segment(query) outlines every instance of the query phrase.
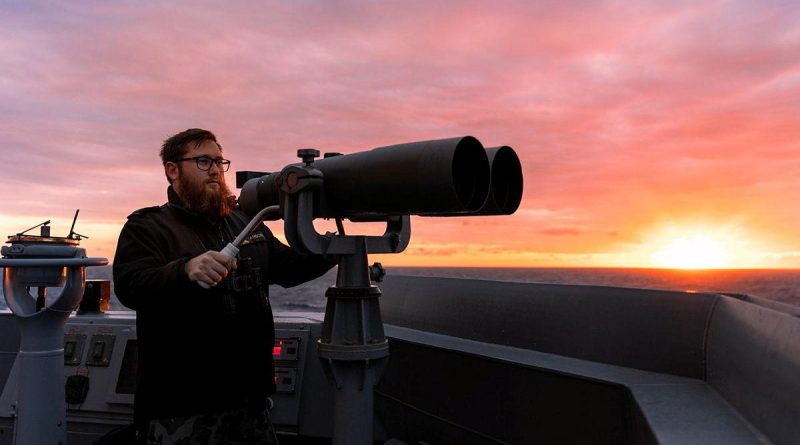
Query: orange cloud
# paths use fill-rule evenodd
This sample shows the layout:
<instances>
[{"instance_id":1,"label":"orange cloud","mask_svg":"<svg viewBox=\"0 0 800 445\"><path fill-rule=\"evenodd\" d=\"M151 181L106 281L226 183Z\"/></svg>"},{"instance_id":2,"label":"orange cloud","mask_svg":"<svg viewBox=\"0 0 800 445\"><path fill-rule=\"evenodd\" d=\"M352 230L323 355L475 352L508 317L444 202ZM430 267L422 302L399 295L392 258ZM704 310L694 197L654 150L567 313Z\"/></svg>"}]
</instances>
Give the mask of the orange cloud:
<instances>
[{"instance_id":1,"label":"orange cloud","mask_svg":"<svg viewBox=\"0 0 800 445\"><path fill-rule=\"evenodd\" d=\"M294 150L307 146L346 153L394 143L472 134L488 145L507 144L515 146L523 162L526 194L516 216L452 220L414 218L412 245L404 258L426 264L493 265L640 265L646 255L649 236L664 224L737 225L754 238L752 265L799 268L796 224L800 215L800 111L795 97L800 96L800 12L792 6L752 2L699 2L617 6L592 1L577 7L565 2L444 3L398 2L275 3L199 2L149 5L90 2L75 4L26 3L5 6L0 21L0 130L2 214L37 223L39 219L70 218L75 207L97 233L96 250L110 253L115 242L114 230L133 209L163 202L165 183L157 155L162 139L187 127L205 127L217 132L234 169L275 170L295 160Z\"/></svg>"}]
</instances>

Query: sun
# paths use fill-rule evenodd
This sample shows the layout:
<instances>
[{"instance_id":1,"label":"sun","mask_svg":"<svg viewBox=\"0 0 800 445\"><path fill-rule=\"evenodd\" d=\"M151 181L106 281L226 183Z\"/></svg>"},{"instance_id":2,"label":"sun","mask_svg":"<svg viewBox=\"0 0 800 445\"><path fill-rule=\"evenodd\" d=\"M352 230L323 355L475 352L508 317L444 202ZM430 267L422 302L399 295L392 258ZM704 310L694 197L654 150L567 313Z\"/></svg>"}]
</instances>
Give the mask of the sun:
<instances>
[{"instance_id":1,"label":"sun","mask_svg":"<svg viewBox=\"0 0 800 445\"><path fill-rule=\"evenodd\" d=\"M719 240L709 236L701 235L691 235L675 239L654 254L651 259L661 267L683 269L709 269L722 268L729 264L732 256Z\"/></svg>"}]
</instances>

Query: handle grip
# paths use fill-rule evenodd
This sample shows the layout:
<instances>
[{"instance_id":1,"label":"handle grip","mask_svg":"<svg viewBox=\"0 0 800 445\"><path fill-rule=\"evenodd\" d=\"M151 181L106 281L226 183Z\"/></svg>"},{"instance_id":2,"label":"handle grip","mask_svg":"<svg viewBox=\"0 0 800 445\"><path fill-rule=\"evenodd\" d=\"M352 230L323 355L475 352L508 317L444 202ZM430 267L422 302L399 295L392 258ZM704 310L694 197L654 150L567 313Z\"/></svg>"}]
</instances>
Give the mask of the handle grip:
<instances>
[{"instance_id":1,"label":"handle grip","mask_svg":"<svg viewBox=\"0 0 800 445\"><path fill-rule=\"evenodd\" d=\"M219 252L226 256L229 260L234 258L238 253L239 249L231 243L229 243ZM205 289L209 289L211 286L204 282L198 281L198 285Z\"/></svg>"}]
</instances>

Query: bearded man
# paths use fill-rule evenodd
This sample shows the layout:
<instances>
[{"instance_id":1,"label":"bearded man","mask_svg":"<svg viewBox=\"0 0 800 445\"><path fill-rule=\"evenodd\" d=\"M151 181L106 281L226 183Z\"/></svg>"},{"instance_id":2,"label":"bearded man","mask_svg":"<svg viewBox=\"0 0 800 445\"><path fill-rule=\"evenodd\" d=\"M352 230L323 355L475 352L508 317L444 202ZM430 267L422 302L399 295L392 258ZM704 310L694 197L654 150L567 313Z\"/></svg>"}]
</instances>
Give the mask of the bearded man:
<instances>
[{"instance_id":1,"label":"bearded man","mask_svg":"<svg viewBox=\"0 0 800 445\"><path fill-rule=\"evenodd\" d=\"M137 312L138 370L134 409L134 418L140 443L274 443L275 439L267 410L267 398L275 391L273 358L274 326L267 285L293 286L322 275L335 263L319 256L302 255L279 242L263 223L240 245L240 253L232 260L218 252L236 237L249 222L226 185L224 174L230 165L213 133L200 129L190 129L166 139L161 150L161 159L169 185L166 204L137 210L130 215L120 234L113 266L115 292L121 302Z\"/></svg>"}]
</instances>

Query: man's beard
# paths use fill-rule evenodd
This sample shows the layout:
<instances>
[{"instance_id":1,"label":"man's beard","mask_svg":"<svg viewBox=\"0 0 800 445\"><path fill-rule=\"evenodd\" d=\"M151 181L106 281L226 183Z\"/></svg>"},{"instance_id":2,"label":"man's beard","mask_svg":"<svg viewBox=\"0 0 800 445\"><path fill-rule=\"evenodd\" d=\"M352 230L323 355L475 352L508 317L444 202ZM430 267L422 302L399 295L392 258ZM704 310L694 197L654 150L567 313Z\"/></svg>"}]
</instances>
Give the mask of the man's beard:
<instances>
[{"instance_id":1,"label":"man's beard","mask_svg":"<svg viewBox=\"0 0 800 445\"><path fill-rule=\"evenodd\" d=\"M198 186L190 182L186 176L181 174L178 179L179 185L182 192L182 197L189 209L212 220L223 218L229 214L236 207L236 198L230 191L223 179L218 182L219 187L215 190L209 189L204 182Z\"/></svg>"}]
</instances>

